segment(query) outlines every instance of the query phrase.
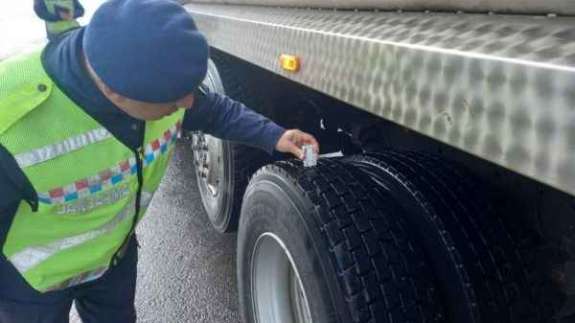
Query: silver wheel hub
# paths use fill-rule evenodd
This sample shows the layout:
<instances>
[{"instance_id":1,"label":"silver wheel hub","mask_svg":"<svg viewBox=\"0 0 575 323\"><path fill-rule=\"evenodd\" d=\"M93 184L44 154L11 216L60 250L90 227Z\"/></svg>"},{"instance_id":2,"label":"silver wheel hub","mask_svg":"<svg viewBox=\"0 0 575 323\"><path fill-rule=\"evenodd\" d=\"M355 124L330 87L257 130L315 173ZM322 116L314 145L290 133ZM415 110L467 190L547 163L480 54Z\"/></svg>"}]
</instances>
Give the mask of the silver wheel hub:
<instances>
[{"instance_id":1,"label":"silver wheel hub","mask_svg":"<svg viewBox=\"0 0 575 323\"><path fill-rule=\"evenodd\" d=\"M205 190L210 196L215 198L219 193L224 174L223 173L223 149L221 140L208 135L198 133L192 135L192 146L196 173L198 177L198 181L201 189Z\"/></svg>"},{"instance_id":2,"label":"silver wheel hub","mask_svg":"<svg viewBox=\"0 0 575 323\"><path fill-rule=\"evenodd\" d=\"M256 322L261 323L311 323L312 321L309 303L297 268L289 251L281 239L272 233L264 233L258 239L255 245L251 263L251 271L252 277L251 281L252 301Z\"/></svg>"}]
</instances>

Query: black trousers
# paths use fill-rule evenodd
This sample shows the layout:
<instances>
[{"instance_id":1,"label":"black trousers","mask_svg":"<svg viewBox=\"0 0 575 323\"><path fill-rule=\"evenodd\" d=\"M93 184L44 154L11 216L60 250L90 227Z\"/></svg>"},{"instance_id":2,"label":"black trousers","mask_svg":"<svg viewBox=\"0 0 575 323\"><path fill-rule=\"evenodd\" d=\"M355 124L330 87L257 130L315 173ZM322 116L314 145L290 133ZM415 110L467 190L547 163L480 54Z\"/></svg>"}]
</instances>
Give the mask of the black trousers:
<instances>
[{"instance_id":1,"label":"black trousers","mask_svg":"<svg viewBox=\"0 0 575 323\"><path fill-rule=\"evenodd\" d=\"M69 322L69 313L74 300L77 310L84 323L136 323L136 315L134 303L137 267L137 244L136 239L132 238L122 259L102 277L94 281L64 290L45 293L39 293L30 287L2 254L0 258L0 323L64 323Z\"/></svg>"}]
</instances>

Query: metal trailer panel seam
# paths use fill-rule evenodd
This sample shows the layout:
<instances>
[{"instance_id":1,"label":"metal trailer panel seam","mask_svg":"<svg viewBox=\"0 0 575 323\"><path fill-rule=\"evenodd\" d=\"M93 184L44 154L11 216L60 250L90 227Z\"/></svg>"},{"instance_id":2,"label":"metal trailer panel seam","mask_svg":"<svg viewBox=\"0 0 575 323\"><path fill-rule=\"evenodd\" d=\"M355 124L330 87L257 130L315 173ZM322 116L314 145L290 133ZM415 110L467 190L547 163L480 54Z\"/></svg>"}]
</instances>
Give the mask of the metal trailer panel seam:
<instances>
[{"instance_id":1,"label":"metal trailer panel seam","mask_svg":"<svg viewBox=\"0 0 575 323\"><path fill-rule=\"evenodd\" d=\"M186 7L214 47L408 128L571 194L575 194L575 19L534 17L407 13L342 12L315 10L190 4ZM280 55L286 53L301 56L301 70L297 73L289 73L281 69L278 62Z\"/></svg>"}]
</instances>

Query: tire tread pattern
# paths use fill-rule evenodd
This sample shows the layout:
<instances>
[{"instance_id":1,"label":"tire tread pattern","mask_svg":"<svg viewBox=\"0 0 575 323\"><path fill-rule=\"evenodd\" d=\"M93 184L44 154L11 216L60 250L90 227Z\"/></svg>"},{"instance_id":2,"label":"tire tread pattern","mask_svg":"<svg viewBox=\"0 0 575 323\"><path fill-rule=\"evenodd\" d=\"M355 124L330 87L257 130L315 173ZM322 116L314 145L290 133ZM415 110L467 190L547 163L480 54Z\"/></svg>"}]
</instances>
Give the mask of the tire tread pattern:
<instances>
[{"instance_id":1,"label":"tire tread pattern","mask_svg":"<svg viewBox=\"0 0 575 323\"><path fill-rule=\"evenodd\" d=\"M292 179L293 183L314 206L309 211L320 230L329 248L329 257L334 267L350 313L354 323L411 322L441 322L444 317L441 303L436 294L435 283L426 266L422 251L410 241L400 216L401 210L378 186L358 170L348 166L337 160L321 160L318 167L303 169L299 161L285 161L266 166L254 176L262 172L270 172Z\"/></svg>"},{"instance_id":2,"label":"tire tread pattern","mask_svg":"<svg viewBox=\"0 0 575 323\"><path fill-rule=\"evenodd\" d=\"M442 234L444 247L451 253L452 265L457 267L462 286L467 286L465 292L467 300L475 313L474 317L484 322L539 322L537 308L532 301L532 295L519 251L500 218L496 216L481 188L480 182L462 168L438 158L413 152L386 151L367 157L352 158L352 162L367 163L383 169L404 186L406 190L416 198L424 210L428 218Z\"/></svg>"}]
</instances>

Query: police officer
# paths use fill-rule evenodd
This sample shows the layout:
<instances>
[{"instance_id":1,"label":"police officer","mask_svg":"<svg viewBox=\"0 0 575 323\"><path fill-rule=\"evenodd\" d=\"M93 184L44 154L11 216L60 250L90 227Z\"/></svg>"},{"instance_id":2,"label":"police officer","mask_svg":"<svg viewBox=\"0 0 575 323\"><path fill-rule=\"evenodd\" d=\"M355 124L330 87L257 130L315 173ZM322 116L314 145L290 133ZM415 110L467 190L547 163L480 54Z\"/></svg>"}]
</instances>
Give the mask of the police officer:
<instances>
[{"instance_id":1,"label":"police officer","mask_svg":"<svg viewBox=\"0 0 575 323\"><path fill-rule=\"evenodd\" d=\"M37 0L35 6L37 14L46 20L51 42L41 51L0 62L0 247L0 323L67 322L73 300L84 322L120 323L136 322L134 303L137 253L134 231L158 186L173 153L175 139L182 130L201 130L221 138L247 143L267 151L289 152L300 157L302 143L318 146L313 136L297 130L286 130L228 97L215 93L202 94L197 88L207 71L208 45L189 15L180 5L169 0L114 0L104 3L95 13L89 25L82 29L73 19L82 14L76 1L54 0Z\"/></svg>"},{"instance_id":2,"label":"police officer","mask_svg":"<svg viewBox=\"0 0 575 323\"><path fill-rule=\"evenodd\" d=\"M50 40L52 40L59 35L69 30L80 27L80 25L75 18L83 16L84 12L83 6L76 0L34 0L34 10L38 16L42 18L45 22L47 35Z\"/></svg>"}]
</instances>

